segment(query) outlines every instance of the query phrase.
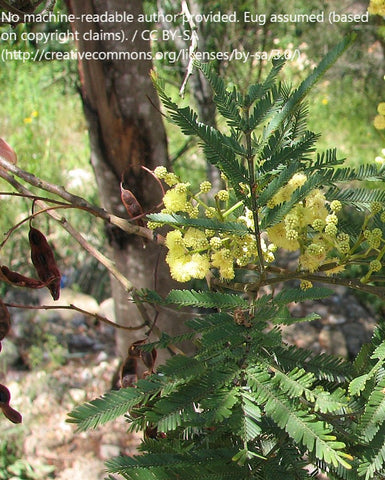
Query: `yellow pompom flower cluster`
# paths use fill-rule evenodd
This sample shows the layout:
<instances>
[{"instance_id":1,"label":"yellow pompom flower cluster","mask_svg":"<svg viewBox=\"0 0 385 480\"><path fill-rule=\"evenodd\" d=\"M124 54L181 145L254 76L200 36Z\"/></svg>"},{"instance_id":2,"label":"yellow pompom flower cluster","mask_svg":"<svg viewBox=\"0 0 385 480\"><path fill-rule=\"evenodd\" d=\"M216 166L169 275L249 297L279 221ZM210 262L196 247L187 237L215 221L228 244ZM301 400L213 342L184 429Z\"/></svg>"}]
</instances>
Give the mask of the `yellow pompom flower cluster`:
<instances>
[{"instance_id":1,"label":"yellow pompom flower cluster","mask_svg":"<svg viewBox=\"0 0 385 480\"><path fill-rule=\"evenodd\" d=\"M221 278L228 281L235 277L235 266L242 267L255 262L258 255L258 251L255 236L247 232L240 234L188 227L179 227L167 233L165 243L168 251L166 258L172 277L179 282L184 282L194 279L204 279L212 267L217 269ZM212 197L216 207L207 204L203 196L212 190L212 184L207 181L202 182L197 193L192 192L190 184L181 182L174 174L170 173L163 167L157 167L154 172L156 176L164 181L170 188L163 197L164 208L160 213L173 214L181 214L190 218L212 218L220 221L224 221L230 218L231 221L246 224L249 228L253 225L251 212L247 211L245 216L231 217L232 212L241 205L229 206L230 194L227 189L220 190ZM265 261L270 262L274 260L273 247L267 247L265 243L261 241L261 246ZM161 225L149 221L148 228L156 228Z\"/></svg>"},{"instance_id":2,"label":"yellow pompom flower cluster","mask_svg":"<svg viewBox=\"0 0 385 480\"><path fill-rule=\"evenodd\" d=\"M374 127L378 130L384 130L385 128L385 102L380 102L377 107L377 110L378 114L374 117L373 123Z\"/></svg>"},{"instance_id":3,"label":"yellow pompom flower cluster","mask_svg":"<svg viewBox=\"0 0 385 480\"><path fill-rule=\"evenodd\" d=\"M370 0L370 4L369 5L368 10L370 14L375 14L383 16L385 16L385 0Z\"/></svg>"},{"instance_id":4,"label":"yellow pompom flower cluster","mask_svg":"<svg viewBox=\"0 0 385 480\"><path fill-rule=\"evenodd\" d=\"M295 205L282 221L267 230L269 240L278 247L291 251L300 250L299 264L302 270L313 272L326 262L330 262L330 252L339 253L343 256L349 252L350 248L348 235L342 232L338 233L338 218L337 214L343 207L337 199L329 203L320 189L314 189L304 200ZM294 175L287 185L277 192L267 205L271 208L290 199L295 190L303 185L307 179L305 174L299 173Z\"/></svg>"}]
</instances>

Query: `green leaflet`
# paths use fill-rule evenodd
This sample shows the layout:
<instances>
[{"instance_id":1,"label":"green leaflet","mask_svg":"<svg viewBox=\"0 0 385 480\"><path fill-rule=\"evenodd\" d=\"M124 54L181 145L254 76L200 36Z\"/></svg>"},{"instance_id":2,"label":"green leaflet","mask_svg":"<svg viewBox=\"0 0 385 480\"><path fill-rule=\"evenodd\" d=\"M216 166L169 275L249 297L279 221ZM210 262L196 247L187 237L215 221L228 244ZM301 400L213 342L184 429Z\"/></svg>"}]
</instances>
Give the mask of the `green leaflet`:
<instances>
[{"instance_id":1,"label":"green leaflet","mask_svg":"<svg viewBox=\"0 0 385 480\"><path fill-rule=\"evenodd\" d=\"M369 372L353 379L350 383L349 388L349 392L353 395L359 395L365 389L368 382L370 380L374 377L383 365L385 360L385 340L381 343L380 343L370 357L370 359L377 360L377 361L370 370Z\"/></svg>"},{"instance_id":2,"label":"green leaflet","mask_svg":"<svg viewBox=\"0 0 385 480\"><path fill-rule=\"evenodd\" d=\"M301 404L292 402L269 382L265 374L257 369L250 369L248 373L248 380L250 385L257 400L263 404L266 415L272 418L279 427L285 430L294 441L303 445L319 459L331 464L336 467L340 464L346 468L351 469L350 464L345 460L351 456L341 451L347 446L342 442L336 441L336 437L332 433L332 427L324 422L317 419L316 415L310 412L305 410Z\"/></svg>"},{"instance_id":3,"label":"green leaflet","mask_svg":"<svg viewBox=\"0 0 385 480\"><path fill-rule=\"evenodd\" d=\"M144 396L139 390L130 388L117 391L112 391L105 394L101 397L77 407L73 411L69 413L67 422L77 424L78 431L83 431L91 428L95 428L103 424L113 420L126 413L131 408L143 400Z\"/></svg>"},{"instance_id":4,"label":"green leaflet","mask_svg":"<svg viewBox=\"0 0 385 480\"><path fill-rule=\"evenodd\" d=\"M249 231L245 224L233 222L221 222L217 220L202 218L194 219L185 217L181 215L176 215L164 214L158 213L160 214L151 214L147 216L149 220L169 225L175 225L185 227L194 227L202 229L207 229L232 233L243 234L247 234Z\"/></svg>"},{"instance_id":5,"label":"green leaflet","mask_svg":"<svg viewBox=\"0 0 385 480\"><path fill-rule=\"evenodd\" d=\"M378 472L384 472L385 456L385 424L383 423L380 428L377 432L375 436L371 439L370 443L364 450L361 457L362 461L359 465L357 470L360 477L366 480L373 478L381 478L374 475Z\"/></svg>"},{"instance_id":6,"label":"green leaflet","mask_svg":"<svg viewBox=\"0 0 385 480\"><path fill-rule=\"evenodd\" d=\"M278 294L274 297L274 301L277 305L284 306L290 303L295 302L303 302L307 300L317 300L329 297L334 291L326 287L314 287L304 291L299 289L284 289Z\"/></svg>"},{"instance_id":7,"label":"green leaflet","mask_svg":"<svg viewBox=\"0 0 385 480\"><path fill-rule=\"evenodd\" d=\"M239 295L208 291L182 290L173 290L164 298L163 298L155 292L150 290L143 290L138 293L138 298L149 303L153 303L165 305L176 305L182 307L192 306L194 307L209 308L223 310L233 309L239 307L247 309L249 305L247 301Z\"/></svg>"},{"instance_id":8,"label":"green leaflet","mask_svg":"<svg viewBox=\"0 0 385 480\"><path fill-rule=\"evenodd\" d=\"M385 379L383 378L370 394L365 406L365 411L361 418L360 429L361 434L366 442L370 442L385 422Z\"/></svg>"},{"instance_id":9,"label":"green leaflet","mask_svg":"<svg viewBox=\"0 0 385 480\"><path fill-rule=\"evenodd\" d=\"M118 457L107 462L106 464L110 472L124 474L126 479L145 480L168 480L171 478L188 478L199 478L211 480L222 479L237 480L244 478L247 469L241 468L235 464L229 463L228 459L233 457L237 450L235 449L215 448L217 449L185 451L180 453L170 451L166 452L149 453L144 456L124 457Z\"/></svg>"},{"instance_id":10,"label":"green leaflet","mask_svg":"<svg viewBox=\"0 0 385 480\"><path fill-rule=\"evenodd\" d=\"M321 62L314 70L312 74L305 80L302 83L286 103L281 113L274 118L268 126L266 134L267 136L272 133L281 126L288 116L292 114L295 110L297 106L304 98L308 94L310 90L339 57L343 52L355 39L355 35L349 35L328 53Z\"/></svg>"},{"instance_id":11,"label":"green leaflet","mask_svg":"<svg viewBox=\"0 0 385 480\"><path fill-rule=\"evenodd\" d=\"M166 298L165 301L168 303L175 304L181 306L191 306L207 308L224 309L232 309L239 307L248 308L248 301L238 295L207 291L199 292L192 290L172 290Z\"/></svg>"}]
</instances>

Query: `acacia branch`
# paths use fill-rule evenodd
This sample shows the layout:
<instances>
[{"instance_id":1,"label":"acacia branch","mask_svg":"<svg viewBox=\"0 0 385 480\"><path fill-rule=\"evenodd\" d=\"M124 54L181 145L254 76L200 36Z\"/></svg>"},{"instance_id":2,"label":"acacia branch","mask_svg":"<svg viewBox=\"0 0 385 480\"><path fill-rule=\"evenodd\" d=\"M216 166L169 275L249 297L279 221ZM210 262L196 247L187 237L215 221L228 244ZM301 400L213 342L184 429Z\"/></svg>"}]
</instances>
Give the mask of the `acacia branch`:
<instances>
[{"instance_id":1,"label":"acacia branch","mask_svg":"<svg viewBox=\"0 0 385 480\"><path fill-rule=\"evenodd\" d=\"M383 287L362 283L358 280L338 277L328 276L320 274L314 273L295 271L291 271L275 267L267 266L266 271L275 273L280 275L279 276L267 278L260 281L251 283L241 289L250 292L257 292L261 287L273 285L295 279L302 280L308 280L312 282L317 282L325 284L342 286L375 295L383 299L385 295L385 287Z\"/></svg>"},{"instance_id":2,"label":"acacia branch","mask_svg":"<svg viewBox=\"0 0 385 480\"><path fill-rule=\"evenodd\" d=\"M36 204L41 208L47 210L47 214L60 224L82 247L102 264L106 267L109 272L120 282L124 289L128 292L132 291L134 287L130 281L116 268L113 262L94 247L68 222L64 216L60 215L54 210L50 209L48 204L41 200L36 200ZM0 176L4 179L20 193L31 197L32 193L25 186L20 183L4 169L0 167ZM0 156L0 166L2 159Z\"/></svg>"},{"instance_id":3,"label":"acacia branch","mask_svg":"<svg viewBox=\"0 0 385 480\"><path fill-rule=\"evenodd\" d=\"M21 169L8 161L0 155L0 177L7 181L18 191L22 193L15 185L21 185L14 179L10 173L25 181L31 185L40 189L58 196L70 204L70 208L75 208L86 211L99 218L109 223L118 227L127 233L140 236L158 244L164 244L164 238L160 235L145 227L133 224L132 221L123 218L109 213L102 208L92 204L82 197L69 193L65 188L46 181L32 174ZM26 191L26 196L34 195L30 192Z\"/></svg>"},{"instance_id":4,"label":"acacia branch","mask_svg":"<svg viewBox=\"0 0 385 480\"><path fill-rule=\"evenodd\" d=\"M67 305L56 305L52 306L44 305L41 306L25 305L10 303L4 303L7 307L12 308L16 308L34 310L53 310L62 309L73 310L96 319L97 320L112 326L115 328L126 330L139 330L143 328L147 324L142 324L138 326L133 327L127 326L122 325L112 321L107 318L96 313L92 313L80 308L73 304Z\"/></svg>"}]
</instances>

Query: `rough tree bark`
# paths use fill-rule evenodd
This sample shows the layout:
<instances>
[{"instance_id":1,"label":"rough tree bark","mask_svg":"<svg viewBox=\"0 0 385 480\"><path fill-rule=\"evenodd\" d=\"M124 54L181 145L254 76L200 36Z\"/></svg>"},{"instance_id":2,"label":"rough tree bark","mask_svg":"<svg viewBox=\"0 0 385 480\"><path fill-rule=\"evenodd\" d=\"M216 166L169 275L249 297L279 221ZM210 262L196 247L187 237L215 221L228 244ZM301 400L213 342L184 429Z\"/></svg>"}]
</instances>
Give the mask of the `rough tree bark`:
<instances>
[{"instance_id":1,"label":"rough tree bark","mask_svg":"<svg viewBox=\"0 0 385 480\"><path fill-rule=\"evenodd\" d=\"M167 141L156 95L149 74L152 65L151 60L133 60L85 60L80 63L81 92L86 117L88 122L91 147L91 160L95 173L102 204L108 210L121 216L125 213L120 198L120 183L123 179L125 186L134 193L145 211L149 211L160 201L161 193L151 176L141 169L141 164L152 170L155 166L167 164ZM82 36L85 31L117 33L123 31L128 38L122 42L110 40L79 41L78 48L80 52L150 52L150 45L138 36L133 46L131 39L134 31L143 29L143 25L135 22L142 11L142 2L128 2L124 0L67 0L68 9L77 16L87 13L100 15L104 12L128 12L135 20L131 23L95 22L91 24L77 21L73 26ZM109 233L113 258L119 270L127 276L135 286L153 288L154 270L158 263L159 247L149 244L144 247L141 239L112 229ZM136 308L128 299L128 295L113 278L112 286L116 318L119 323L134 326L143 323ZM129 343L143 337L144 331L131 332L128 338L119 331L117 341L118 354L125 356ZM167 292L172 284L167 268L159 268L156 274L159 291ZM177 327L169 313L158 318L158 325L172 333Z\"/></svg>"}]
</instances>

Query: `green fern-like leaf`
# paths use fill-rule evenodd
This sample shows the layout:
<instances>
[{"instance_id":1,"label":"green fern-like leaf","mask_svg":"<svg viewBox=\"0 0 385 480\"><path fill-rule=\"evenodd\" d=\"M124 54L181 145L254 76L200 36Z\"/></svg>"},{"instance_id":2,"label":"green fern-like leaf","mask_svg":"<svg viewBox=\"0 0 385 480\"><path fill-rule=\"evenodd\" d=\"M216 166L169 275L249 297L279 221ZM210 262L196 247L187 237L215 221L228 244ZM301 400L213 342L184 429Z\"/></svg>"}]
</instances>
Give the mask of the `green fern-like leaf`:
<instances>
[{"instance_id":1,"label":"green fern-like leaf","mask_svg":"<svg viewBox=\"0 0 385 480\"><path fill-rule=\"evenodd\" d=\"M243 120L239 112L240 105L237 99L237 96L234 91L230 92L227 91L223 79L216 74L209 64L199 62L195 60L194 65L202 72L209 82L215 94L214 101L218 110L223 117L228 120L228 125L232 127L240 128L242 124Z\"/></svg>"},{"instance_id":2,"label":"green fern-like leaf","mask_svg":"<svg viewBox=\"0 0 385 480\"><path fill-rule=\"evenodd\" d=\"M125 456L115 458L106 462L109 472L113 473L122 474L126 479L139 480L166 480L182 478L217 480L223 479L233 480L238 480L245 477L247 469L229 461L237 452L236 448L231 449L227 448L215 448L217 449L199 450L191 450L186 449L179 452L150 453L145 455L131 457Z\"/></svg>"},{"instance_id":3,"label":"green fern-like leaf","mask_svg":"<svg viewBox=\"0 0 385 480\"><path fill-rule=\"evenodd\" d=\"M344 163L345 159L344 158L340 159L337 158L337 149L333 148L321 153L317 153L316 161L309 165L308 167L310 171L318 170L323 169L328 169L332 167L338 166Z\"/></svg>"},{"instance_id":4,"label":"green fern-like leaf","mask_svg":"<svg viewBox=\"0 0 385 480\"><path fill-rule=\"evenodd\" d=\"M246 392L242 392L241 397L241 406L243 414L241 418L241 427L239 433L241 436L241 438L248 442L258 437L262 433L261 422L262 414L261 410L254 400L253 397Z\"/></svg>"},{"instance_id":5,"label":"green fern-like leaf","mask_svg":"<svg viewBox=\"0 0 385 480\"><path fill-rule=\"evenodd\" d=\"M385 461L385 424L383 423L380 428L372 439L369 446L364 449L361 456L362 459L358 467L358 475L366 480L377 478L375 475L378 472L383 472Z\"/></svg>"},{"instance_id":6,"label":"green fern-like leaf","mask_svg":"<svg viewBox=\"0 0 385 480\"><path fill-rule=\"evenodd\" d=\"M173 214L174 215L157 213L148 215L147 218L152 221L158 222L173 226L194 227L202 229L207 229L224 232L235 233L239 235L248 233L248 229L245 224L234 222L223 222L213 219L200 218L194 219L185 217L181 215Z\"/></svg>"},{"instance_id":7,"label":"green fern-like leaf","mask_svg":"<svg viewBox=\"0 0 385 480\"><path fill-rule=\"evenodd\" d=\"M198 121L196 113L188 107L181 108L169 98L159 80L153 75L154 83L165 107L170 114L171 120L181 128L182 132L186 135L192 135L198 137L203 145L206 156L209 162L218 167L225 173L232 185L237 195L242 199L243 196L240 184L248 183L248 174L246 169L240 164L236 158L236 154L243 156L245 155L244 149L239 143L235 152L233 139L224 135L214 128L204 124Z\"/></svg>"},{"instance_id":8,"label":"green fern-like leaf","mask_svg":"<svg viewBox=\"0 0 385 480\"><path fill-rule=\"evenodd\" d=\"M248 88L247 97L245 100L245 105L246 107L250 106L257 100L264 96L269 90L273 88L277 78L285 63L284 59L275 59L273 62L273 66L267 76L265 80L262 84L253 84Z\"/></svg>"},{"instance_id":9,"label":"green fern-like leaf","mask_svg":"<svg viewBox=\"0 0 385 480\"><path fill-rule=\"evenodd\" d=\"M348 362L343 359L331 355L323 354L314 355L314 353L309 350L302 349L292 346L280 346L275 349L274 353L277 360L278 364L282 366L285 370L294 368L295 366L300 367L306 367L306 370L315 374L318 379L330 381L339 384L343 384L353 376L352 367Z\"/></svg>"},{"instance_id":10,"label":"green fern-like leaf","mask_svg":"<svg viewBox=\"0 0 385 480\"><path fill-rule=\"evenodd\" d=\"M295 173L299 171L300 167L299 163L294 161L287 166L283 167L277 172L275 178L271 179L271 176L268 176L269 181L265 189L261 193L258 200L260 206L265 206L270 199L290 180Z\"/></svg>"},{"instance_id":11,"label":"green fern-like leaf","mask_svg":"<svg viewBox=\"0 0 385 480\"><path fill-rule=\"evenodd\" d=\"M305 80L302 83L294 93L289 98L279 115L274 118L267 127L266 136L268 136L280 127L287 118L295 112L295 110L310 90L320 79L325 73L329 69L348 47L356 37L352 35L348 36L328 53L314 70L312 74Z\"/></svg>"},{"instance_id":12,"label":"green fern-like leaf","mask_svg":"<svg viewBox=\"0 0 385 480\"><path fill-rule=\"evenodd\" d=\"M303 302L308 300L312 301L330 297L333 292L331 289L324 287L314 287L307 290L293 289L284 289L278 294L274 298L274 303L280 306L284 306L290 303L295 302Z\"/></svg>"},{"instance_id":13,"label":"green fern-like leaf","mask_svg":"<svg viewBox=\"0 0 385 480\"><path fill-rule=\"evenodd\" d=\"M285 430L292 439L296 442L303 445L318 458L336 467L340 464L346 468L350 469L351 465L345 460L351 456L342 451L346 446L343 442L337 441L335 436L332 435L332 427L324 422L317 419L316 415L306 410L298 403L294 403L288 399L282 392L273 388L273 384L266 379L266 374L254 368L248 370L248 381L254 393L256 400L264 405L264 409L267 415L272 418L279 427Z\"/></svg>"},{"instance_id":14,"label":"green fern-like leaf","mask_svg":"<svg viewBox=\"0 0 385 480\"><path fill-rule=\"evenodd\" d=\"M166 303L173 304L180 306L192 306L206 308L216 308L222 310L232 309L239 307L248 308L248 302L239 295L208 291L203 291L199 292L192 290L172 290L168 295L165 300Z\"/></svg>"},{"instance_id":15,"label":"green fern-like leaf","mask_svg":"<svg viewBox=\"0 0 385 480\"><path fill-rule=\"evenodd\" d=\"M370 442L377 433L380 428L385 422L385 396L384 392L385 386L385 378L377 385L371 393L366 403L365 411L361 418L360 425L360 431L365 441Z\"/></svg>"},{"instance_id":16,"label":"green fern-like leaf","mask_svg":"<svg viewBox=\"0 0 385 480\"><path fill-rule=\"evenodd\" d=\"M113 420L124 414L134 406L143 400L144 395L137 389L130 388L117 391L112 391L107 393L101 397L77 407L70 413L67 422L77 424L78 431L83 431L89 429L94 428Z\"/></svg>"},{"instance_id":17,"label":"green fern-like leaf","mask_svg":"<svg viewBox=\"0 0 385 480\"><path fill-rule=\"evenodd\" d=\"M342 190L334 189L328 193L328 197L338 200L345 204L349 205L353 205L360 209L369 209L371 202L376 202L385 203L385 194L384 190L380 189L367 189L363 188L355 189L347 188Z\"/></svg>"},{"instance_id":18,"label":"green fern-like leaf","mask_svg":"<svg viewBox=\"0 0 385 480\"><path fill-rule=\"evenodd\" d=\"M379 344L372 354L370 358L373 360L377 360L368 373L362 375L353 379L350 383L349 388L349 392L353 395L359 395L365 388L367 384L377 373L383 365L385 360L385 340Z\"/></svg>"},{"instance_id":19,"label":"green fern-like leaf","mask_svg":"<svg viewBox=\"0 0 385 480\"><path fill-rule=\"evenodd\" d=\"M274 382L277 382L284 393L285 392L290 398L299 397L305 393L308 400L312 402L315 400L314 395L311 391L310 388L313 384L315 380L315 375L310 372L306 372L303 368L296 368L291 371L287 373L280 371L276 370L274 377Z\"/></svg>"}]
</instances>

